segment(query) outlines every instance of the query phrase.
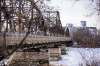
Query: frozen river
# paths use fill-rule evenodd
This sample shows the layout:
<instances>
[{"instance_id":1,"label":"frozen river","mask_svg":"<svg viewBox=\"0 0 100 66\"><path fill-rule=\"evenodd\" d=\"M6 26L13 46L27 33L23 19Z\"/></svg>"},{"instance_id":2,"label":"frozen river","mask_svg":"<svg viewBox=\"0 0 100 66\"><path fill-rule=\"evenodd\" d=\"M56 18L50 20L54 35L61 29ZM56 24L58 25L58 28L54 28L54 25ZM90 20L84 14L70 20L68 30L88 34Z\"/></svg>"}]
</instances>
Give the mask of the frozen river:
<instances>
[{"instance_id":1,"label":"frozen river","mask_svg":"<svg viewBox=\"0 0 100 66\"><path fill-rule=\"evenodd\" d=\"M65 51L68 53L66 55L62 55L62 59L59 61L52 61L49 63L55 66L86 66L86 64L92 64L90 63L97 64L97 66L100 66L99 64L100 62L100 48L94 48L96 49L92 48L74 48L68 47L67 50L69 51Z\"/></svg>"}]
</instances>

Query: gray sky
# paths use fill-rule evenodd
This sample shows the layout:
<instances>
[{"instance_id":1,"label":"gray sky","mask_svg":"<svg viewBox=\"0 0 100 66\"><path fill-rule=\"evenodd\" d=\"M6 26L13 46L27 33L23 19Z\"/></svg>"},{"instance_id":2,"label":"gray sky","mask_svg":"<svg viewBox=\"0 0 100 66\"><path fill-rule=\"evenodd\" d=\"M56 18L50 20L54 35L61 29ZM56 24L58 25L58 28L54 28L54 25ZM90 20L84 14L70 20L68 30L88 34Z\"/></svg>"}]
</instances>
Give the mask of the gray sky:
<instances>
[{"instance_id":1,"label":"gray sky","mask_svg":"<svg viewBox=\"0 0 100 66\"><path fill-rule=\"evenodd\" d=\"M75 25L76 26L80 26L80 21L82 20L86 20L87 21L87 25L90 26L97 26L97 18L96 14L95 14L91 16L87 16L91 14L89 13L93 13L95 10L94 11L93 7L96 7L94 3L90 4L92 3L88 1L90 0L83 0L76 2L74 1L76 0L50 0L52 1L48 4L51 6L55 6L53 7L57 9L60 11L60 15L62 23L63 27L64 26L68 23L71 23Z\"/></svg>"}]
</instances>

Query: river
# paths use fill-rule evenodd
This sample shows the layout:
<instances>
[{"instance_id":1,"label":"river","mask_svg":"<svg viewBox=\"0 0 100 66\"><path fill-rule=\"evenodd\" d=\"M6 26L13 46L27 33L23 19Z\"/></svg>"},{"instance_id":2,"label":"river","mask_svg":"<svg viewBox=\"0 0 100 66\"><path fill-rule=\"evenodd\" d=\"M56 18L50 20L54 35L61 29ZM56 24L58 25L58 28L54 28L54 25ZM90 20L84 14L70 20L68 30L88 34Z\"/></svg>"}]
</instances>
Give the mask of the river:
<instances>
[{"instance_id":1,"label":"river","mask_svg":"<svg viewBox=\"0 0 100 66\"><path fill-rule=\"evenodd\" d=\"M50 61L50 64L56 66L86 66L86 64L96 63L97 66L100 66L100 48L77 48L67 47L67 51L65 52L68 54L60 56L62 57L62 59L58 61Z\"/></svg>"}]
</instances>

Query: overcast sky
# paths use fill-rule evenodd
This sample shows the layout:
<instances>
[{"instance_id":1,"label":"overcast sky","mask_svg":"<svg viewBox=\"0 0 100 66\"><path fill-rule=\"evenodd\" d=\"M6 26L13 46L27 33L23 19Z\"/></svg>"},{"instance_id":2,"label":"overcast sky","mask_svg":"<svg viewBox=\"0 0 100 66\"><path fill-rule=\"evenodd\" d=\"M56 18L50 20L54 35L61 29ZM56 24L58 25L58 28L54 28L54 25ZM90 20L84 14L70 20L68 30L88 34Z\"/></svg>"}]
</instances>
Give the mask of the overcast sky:
<instances>
[{"instance_id":1,"label":"overcast sky","mask_svg":"<svg viewBox=\"0 0 100 66\"><path fill-rule=\"evenodd\" d=\"M49 3L49 5L53 6L60 11L60 15L62 23L63 27L64 26L68 23L72 23L73 24L76 26L80 26L80 21L82 20L86 20L87 21L87 25L90 26L97 26L97 21L96 23L97 19L97 16L95 14L91 16L87 16L91 14L89 13L93 13L95 10L92 8L95 7L95 4L92 3L92 5L90 1L89 3L89 0L83 0L76 2L74 1L76 0L51 0Z\"/></svg>"}]
</instances>

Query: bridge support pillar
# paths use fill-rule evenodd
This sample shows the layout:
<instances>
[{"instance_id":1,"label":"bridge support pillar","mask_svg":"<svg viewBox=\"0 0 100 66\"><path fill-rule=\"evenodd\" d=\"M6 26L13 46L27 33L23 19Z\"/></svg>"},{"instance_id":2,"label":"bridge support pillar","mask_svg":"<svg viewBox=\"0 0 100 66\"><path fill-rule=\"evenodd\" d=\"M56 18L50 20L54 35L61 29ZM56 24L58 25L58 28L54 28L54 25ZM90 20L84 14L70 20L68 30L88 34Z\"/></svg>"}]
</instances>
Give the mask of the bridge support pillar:
<instances>
[{"instance_id":1,"label":"bridge support pillar","mask_svg":"<svg viewBox=\"0 0 100 66\"><path fill-rule=\"evenodd\" d=\"M56 61L61 59L61 48L50 48L48 49L49 61Z\"/></svg>"}]
</instances>

